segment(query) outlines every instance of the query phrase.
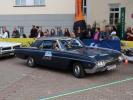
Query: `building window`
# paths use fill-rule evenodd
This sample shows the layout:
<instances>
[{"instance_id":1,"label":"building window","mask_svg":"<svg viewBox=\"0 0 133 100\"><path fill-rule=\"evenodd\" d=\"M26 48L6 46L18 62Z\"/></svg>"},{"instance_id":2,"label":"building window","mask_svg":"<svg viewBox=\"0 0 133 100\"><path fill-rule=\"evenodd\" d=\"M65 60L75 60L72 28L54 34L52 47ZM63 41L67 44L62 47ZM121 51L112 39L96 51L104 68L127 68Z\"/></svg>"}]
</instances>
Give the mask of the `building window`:
<instances>
[{"instance_id":1,"label":"building window","mask_svg":"<svg viewBox=\"0 0 133 100\"><path fill-rule=\"evenodd\" d=\"M28 6L45 6L45 0L15 0L15 6L21 6L19 7Z\"/></svg>"},{"instance_id":2,"label":"building window","mask_svg":"<svg viewBox=\"0 0 133 100\"><path fill-rule=\"evenodd\" d=\"M26 5L26 0L15 0L15 4L18 6Z\"/></svg>"},{"instance_id":3,"label":"building window","mask_svg":"<svg viewBox=\"0 0 133 100\"><path fill-rule=\"evenodd\" d=\"M115 25L119 23L120 15L120 11L119 4L113 4L111 5L110 6L110 12L109 17L109 21L111 25Z\"/></svg>"},{"instance_id":4,"label":"building window","mask_svg":"<svg viewBox=\"0 0 133 100\"><path fill-rule=\"evenodd\" d=\"M44 1L46 0L34 0L34 5L41 5L46 3Z\"/></svg>"},{"instance_id":5,"label":"building window","mask_svg":"<svg viewBox=\"0 0 133 100\"><path fill-rule=\"evenodd\" d=\"M83 14L86 15L87 13L87 1L85 0L82 1L82 6Z\"/></svg>"}]
</instances>

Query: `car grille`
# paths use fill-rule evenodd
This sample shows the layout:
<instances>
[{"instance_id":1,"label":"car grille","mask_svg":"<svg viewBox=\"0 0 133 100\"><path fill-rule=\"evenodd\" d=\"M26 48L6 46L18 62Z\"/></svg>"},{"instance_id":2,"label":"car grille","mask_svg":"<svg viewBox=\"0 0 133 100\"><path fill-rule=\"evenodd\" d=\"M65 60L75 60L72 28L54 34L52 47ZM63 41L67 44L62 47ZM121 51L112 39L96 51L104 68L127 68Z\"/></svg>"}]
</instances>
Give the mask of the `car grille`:
<instances>
[{"instance_id":1,"label":"car grille","mask_svg":"<svg viewBox=\"0 0 133 100\"><path fill-rule=\"evenodd\" d=\"M6 48L2 48L2 50L11 50L11 47L4 47Z\"/></svg>"},{"instance_id":2,"label":"car grille","mask_svg":"<svg viewBox=\"0 0 133 100\"><path fill-rule=\"evenodd\" d=\"M106 61L106 66L117 64L119 61L118 59L114 59L110 60L106 60L105 63Z\"/></svg>"}]
</instances>

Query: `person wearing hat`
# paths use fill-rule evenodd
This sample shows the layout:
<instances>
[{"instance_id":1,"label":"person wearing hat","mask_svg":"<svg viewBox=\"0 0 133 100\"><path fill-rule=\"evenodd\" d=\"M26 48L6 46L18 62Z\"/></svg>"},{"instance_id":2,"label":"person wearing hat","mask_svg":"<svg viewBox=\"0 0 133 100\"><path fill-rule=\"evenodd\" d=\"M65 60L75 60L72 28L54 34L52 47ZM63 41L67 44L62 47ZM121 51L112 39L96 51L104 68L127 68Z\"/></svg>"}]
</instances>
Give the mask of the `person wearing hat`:
<instances>
[{"instance_id":1,"label":"person wearing hat","mask_svg":"<svg viewBox=\"0 0 133 100\"><path fill-rule=\"evenodd\" d=\"M111 34L111 40L119 40L121 39L117 36L115 31L114 30Z\"/></svg>"}]
</instances>

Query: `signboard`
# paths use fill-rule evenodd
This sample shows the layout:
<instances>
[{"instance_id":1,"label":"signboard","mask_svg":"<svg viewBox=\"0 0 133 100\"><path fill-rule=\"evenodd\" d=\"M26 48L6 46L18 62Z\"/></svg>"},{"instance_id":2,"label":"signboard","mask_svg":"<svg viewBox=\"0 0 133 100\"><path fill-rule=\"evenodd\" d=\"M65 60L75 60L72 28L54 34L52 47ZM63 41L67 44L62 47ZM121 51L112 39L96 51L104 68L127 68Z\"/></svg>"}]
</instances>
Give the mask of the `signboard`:
<instances>
[{"instance_id":1,"label":"signboard","mask_svg":"<svg viewBox=\"0 0 133 100\"><path fill-rule=\"evenodd\" d=\"M92 47L99 47L111 49L119 51L121 51L121 44L119 40L107 40L97 41L89 39L83 39L82 42L86 45Z\"/></svg>"},{"instance_id":2,"label":"signboard","mask_svg":"<svg viewBox=\"0 0 133 100\"><path fill-rule=\"evenodd\" d=\"M126 8L124 7L122 7L121 10L120 23L120 28L121 38L124 38L125 30L125 16Z\"/></svg>"}]
</instances>

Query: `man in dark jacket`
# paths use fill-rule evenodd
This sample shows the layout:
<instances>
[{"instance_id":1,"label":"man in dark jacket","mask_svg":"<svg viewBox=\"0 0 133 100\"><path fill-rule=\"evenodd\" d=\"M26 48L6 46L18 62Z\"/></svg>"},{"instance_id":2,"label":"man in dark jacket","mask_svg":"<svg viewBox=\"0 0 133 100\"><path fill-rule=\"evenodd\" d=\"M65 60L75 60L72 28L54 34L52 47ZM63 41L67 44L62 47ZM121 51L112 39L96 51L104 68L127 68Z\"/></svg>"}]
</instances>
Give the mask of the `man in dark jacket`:
<instances>
[{"instance_id":1,"label":"man in dark jacket","mask_svg":"<svg viewBox=\"0 0 133 100\"><path fill-rule=\"evenodd\" d=\"M28 37L33 38L37 38L38 34L38 32L35 26L36 25L33 25L31 31L30 32L30 36Z\"/></svg>"},{"instance_id":2,"label":"man in dark jacket","mask_svg":"<svg viewBox=\"0 0 133 100\"><path fill-rule=\"evenodd\" d=\"M20 38L20 36L19 32L15 27L12 34L12 38Z\"/></svg>"}]
</instances>

